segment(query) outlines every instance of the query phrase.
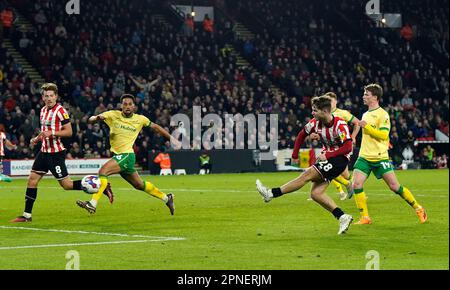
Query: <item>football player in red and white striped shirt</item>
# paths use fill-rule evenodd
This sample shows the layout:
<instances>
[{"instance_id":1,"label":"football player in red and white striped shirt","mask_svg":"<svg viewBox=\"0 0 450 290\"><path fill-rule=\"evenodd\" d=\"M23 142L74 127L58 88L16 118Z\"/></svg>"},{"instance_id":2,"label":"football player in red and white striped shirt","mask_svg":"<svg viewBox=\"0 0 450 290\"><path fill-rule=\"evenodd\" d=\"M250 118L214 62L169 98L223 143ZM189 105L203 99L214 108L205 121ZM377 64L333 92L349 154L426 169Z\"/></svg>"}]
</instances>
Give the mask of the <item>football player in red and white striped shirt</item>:
<instances>
[{"instance_id":1,"label":"football player in red and white striped shirt","mask_svg":"<svg viewBox=\"0 0 450 290\"><path fill-rule=\"evenodd\" d=\"M12 143L7 138L5 132L1 131L0 132L0 182L4 181L7 182L11 182L11 178L10 177L3 174L3 165L2 163L5 156L5 145L8 149L13 150L14 150L18 147Z\"/></svg>"},{"instance_id":2,"label":"football player in red and white striped shirt","mask_svg":"<svg viewBox=\"0 0 450 290\"><path fill-rule=\"evenodd\" d=\"M266 203L273 199L281 196L298 190L309 182L312 182L311 194L311 198L327 210L332 213L335 218L339 220L339 227L338 234L342 234L346 232L353 220L352 216L345 214L325 192L331 180L340 175L345 169L349 161L352 150L352 140L347 123L342 119L331 114L331 98L327 96L320 96L312 99L312 112L314 117L302 130L297 137L293 154L293 159L298 159L298 154L300 147L309 134L316 133L320 136L325 149L318 157L318 162L309 168L297 178L280 187L269 189L264 186L258 178L256 182L257 189Z\"/></svg>"},{"instance_id":3,"label":"football player in red and white striped shirt","mask_svg":"<svg viewBox=\"0 0 450 290\"><path fill-rule=\"evenodd\" d=\"M40 151L37 155L32 167L28 180L27 188L25 198L25 210L22 216L18 217L10 222L30 222L33 206L37 196L37 188L40 181L49 170L58 181L62 188L66 190L82 190L81 184L81 180L73 181L69 176L65 162L66 154L66 150L60 138L70 138L72 135L72 127L70 122L70 118L66 110L57 102L58 98L58 88L56 84L50 83L46 83L41 87L42 93L42 99L46 105L41 110L40 116L41 130L40 134L36 137L30 140L34 146L40 141L42 142ZM108 196L108 191L104 193ZM113 200L111 196L110 202Z\"/></svg>"}]
</instances>

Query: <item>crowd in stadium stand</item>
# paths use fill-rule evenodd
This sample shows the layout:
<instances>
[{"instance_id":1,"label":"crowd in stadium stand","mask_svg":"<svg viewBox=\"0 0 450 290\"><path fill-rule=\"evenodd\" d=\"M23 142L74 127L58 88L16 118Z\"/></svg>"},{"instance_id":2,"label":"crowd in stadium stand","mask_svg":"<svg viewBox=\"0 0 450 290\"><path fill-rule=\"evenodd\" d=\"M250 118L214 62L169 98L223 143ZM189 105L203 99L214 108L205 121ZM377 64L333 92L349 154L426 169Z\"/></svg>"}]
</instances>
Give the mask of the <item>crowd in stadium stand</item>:
<instances>
[{"instance_id":1,"label":"crowd in stadium stand","mask_svg":"<svg viewBox=\"0 0 450 290\"><path fill-rule=\"evenodd\" d=\"M401 163L403 148L419 140L433 140L437 128L448 136L448 107L449 69L426 55L420 42L432 42L440 53L448 59L448 25L441 13L430 8L438 20L431 23L423 17L408 16L414 28L412 39L407 30L391 32L373 27L357 38L347 33L340 23L336 24L336 5L346 5L347 12L359 9L350 1L317 3L293 1L251 1L251 8L248 1L240 1L232 9L251 10L255 18L265 24L255 31L256 39L238 39L234 37L233 20L225 21L217 19L210 23L195 23L193 29L190 19L164 22L150 13L154 1L130 1L123 10L122 0L110 1L105 5L97 1L83 1L83 14L75 17L67 17L63 1L40 0L29 6L21 0L11 1L15 8L30 20L35 30L29 33L12 32L11 37L19 50L41 73L45 79L58 84L62 103L70 112L74 131L73 139L67 141L69 158L110 157L106 127L101 125L87 125L87 117L118 107L119 96L127 91L137 96L138 111L172 132L170 117L181 112L191 116L193 106L201 106L209 113L225 114L271 113L279 116L279 148L292 148L298 131L310 118L310 98L328 91L337 92L340 107L348 109L359 119L366 109L362 102L362 87L368 83L377 82L383 86L385 93L381 105L390 112L392 122L391 139L393 160ZM0 128L4 128L10 139L19 146L18 150L8 153L11 158L32 158L38 148L30 149L29 140L39 129L39 111L41 106L38 83L31 83L18 64L0 47ZM135 148L139 160L144 160L148 152L169 146L161 137L144 130L139 137ZM247 58L254 68L238 66L227 45L233 45ZM356 25L374 25L365 18L352 18ZM422 32L426 37L419 37L416 31L436 30L433 34ZM248 143L256 142L257 134L250 134ZM430 154L416 151L417 160ZM277 85L282 91L273 91L272 84ZM432 156L433 167L439 156Z\"/></svg>"}]
</instances>

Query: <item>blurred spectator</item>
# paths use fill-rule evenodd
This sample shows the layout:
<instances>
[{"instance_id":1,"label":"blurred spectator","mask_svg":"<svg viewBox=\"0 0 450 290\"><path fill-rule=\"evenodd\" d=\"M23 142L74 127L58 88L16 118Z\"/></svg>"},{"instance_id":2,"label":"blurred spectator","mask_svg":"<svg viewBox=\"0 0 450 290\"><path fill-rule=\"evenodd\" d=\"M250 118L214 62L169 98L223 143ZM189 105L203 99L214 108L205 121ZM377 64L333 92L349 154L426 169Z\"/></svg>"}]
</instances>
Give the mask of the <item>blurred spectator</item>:
<instances>
[{"instance_id":1,"label":"blurred spectator","mask_svg":"<svg viewBox=\"0 0 450 290\"><path fill-rule=\"evenodd\" d=\"M438 156L435 160L435 164L437 169L444 169L448 168L447 166L448 158L446 154L442 154L444 155Z\"/></svg>"},{"instance_id":2,"label":"blurred spectator","mask_svg":"<svg viewBox=\"0 0 450 290\"><path fill-rule=\"evenodd\" d=\"M159 164L161 172L161 174L165 174L166 173L171 175L172 174L171 167L171 160L170 156L166 151L165 147L163 147L161 151L155 158L153 161L154 163Z\"/></svg>"},{"instance_id":3,"label":"blurred spectator","mask_svg":"<svg viewBox=\"0 0 450 290\"><path fill-rule=\"evenodd\" d=\"M411 41L412 40L414 35L413 30L410 24L408 23L407 23L401 28L400 33L401 37L407 41Z\"/></svg>"},{"instance_id":4,"label":"blurred spectator","mask_svg":"<svg viewBox=\"0 0 450 290\"><path fill-rule=\"evenodd\" d=\"M3 36L7 38L10 36L11 30L13 27L14 15L13 11L11 7L7 6L0 12L0 18L3 30L3 34L0 38L1 40L3 37Z\"/></svg>"},{"instance_id":5,"label":"blurred spectator","mask_svg":"<svg viewBox=\"0 0 450 290\"><path fill-rule=\"evenodd\" d=\"M191 15L190 14L186 14L185 19L182 26L182 32L185 36L189 37L193 36L194 30L194 21Z\"/></svg>"},{"instance_id":6,"label":"blurred spectator","mask_svg":"<svg viewBox=\"0 0 450 290\"><path fill-rule=\"evenodd\" d=\"M214 31L214 24L212 19L210 19L208 14L205 14L204 19L202 23L204 31L205 31L212 34Z\"/></svg>"},{"instance_id":7,"label":"blurred spectator","mask_svg":"<svg viewBox=\"0 0 450 290\"><path fill-rule=\"evenodd\" d=\"M409 93L406 93L401 100L401 104L404 110L406 111L413 110L414 108L414 104L412 98L411 98Z\"/></svg>"},{"instance_id":8,"label":"blurred spectator","mask_svg":"<svg viewBox=\"0 0 450 290\"><path fill-rule=\"evenodd\" d=\"M212 168L212 164L210 156L208 155L206 151L205 150L202 154L201 156L200 154L199 161L200 169L199 174L210 174Z\"/></svg>"}]
</instances>

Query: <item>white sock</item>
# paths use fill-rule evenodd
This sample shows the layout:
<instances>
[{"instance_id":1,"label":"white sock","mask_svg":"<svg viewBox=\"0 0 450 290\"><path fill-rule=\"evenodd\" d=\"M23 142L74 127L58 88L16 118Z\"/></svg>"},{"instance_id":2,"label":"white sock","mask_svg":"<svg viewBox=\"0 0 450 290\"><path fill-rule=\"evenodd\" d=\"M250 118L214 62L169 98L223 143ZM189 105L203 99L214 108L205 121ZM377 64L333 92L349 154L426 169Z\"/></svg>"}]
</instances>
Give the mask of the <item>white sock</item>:
<instances>
[{"instance_id":1,"label":"white sock","mask_svg":"<svg viewBox=\"0 0 450 290\"><path fill-rule=\"evenodd\" d=\"M90 204L94 207L96 207L98 202L97 200L93 199L91 199Z\"/></svg>"},{"instance_id":2,"label":"white sock","mask_svg":"<svg viewBox=\"0 0 450 290\"><path fill-rule=\"evenodd\" d=\"M167 203L168 201L168 197L169 196L165 195L162 200L163 200L164 203Z\"/></svg>"},{"instance_id":3,"label":"white sock","mask_svg":"<svg viewBox=\"0 0 450 290\"><path fill-rule=\"evenodd\" d=\"M30 213L28 213L24 212L23 215L25 218L31 218L32 214Z\"/></svg>"}]
</instances>

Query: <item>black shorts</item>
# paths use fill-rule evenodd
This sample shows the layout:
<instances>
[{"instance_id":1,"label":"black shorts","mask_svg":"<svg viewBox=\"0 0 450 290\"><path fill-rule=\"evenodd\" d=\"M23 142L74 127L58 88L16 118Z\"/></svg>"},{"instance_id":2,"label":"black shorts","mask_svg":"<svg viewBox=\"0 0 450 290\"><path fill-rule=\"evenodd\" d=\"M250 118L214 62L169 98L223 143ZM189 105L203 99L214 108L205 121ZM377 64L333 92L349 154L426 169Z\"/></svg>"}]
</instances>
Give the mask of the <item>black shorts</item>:
<instances>
[{"instance_id":1,"label":"black shorts","mask_svg":"<svg viewBox=\"0 0 450 290\"><path fill-rule=\"evenodd\" d=\"M39 152L37 155L32 167L32 171L33 171L39 174L46 174L49 170L57 180L61 180L69 176L65 162L66 151L55 153L47 153Z\"/></svg>"},{"instance_id":2,"label":"black shorts","mask_svg":"<svg viewBox=\"0 0 450 290\"><path fill-rule=\"evenodd\" d=\"M331 158L324 162L325 161L317 161L313 166L320 174L324 180L329 182L340 175L345 169L350 161L344 156L336 156L338 157Z\"/></svg>"}]
</instances>

